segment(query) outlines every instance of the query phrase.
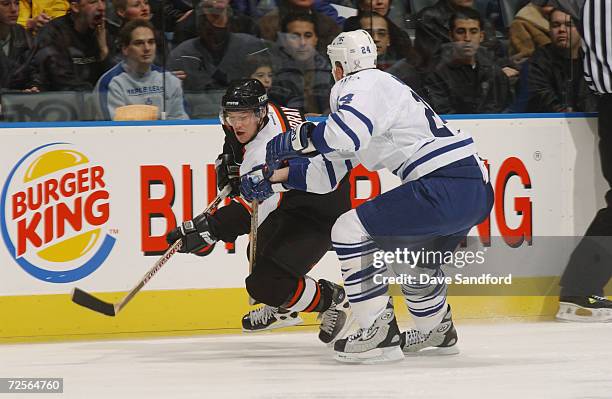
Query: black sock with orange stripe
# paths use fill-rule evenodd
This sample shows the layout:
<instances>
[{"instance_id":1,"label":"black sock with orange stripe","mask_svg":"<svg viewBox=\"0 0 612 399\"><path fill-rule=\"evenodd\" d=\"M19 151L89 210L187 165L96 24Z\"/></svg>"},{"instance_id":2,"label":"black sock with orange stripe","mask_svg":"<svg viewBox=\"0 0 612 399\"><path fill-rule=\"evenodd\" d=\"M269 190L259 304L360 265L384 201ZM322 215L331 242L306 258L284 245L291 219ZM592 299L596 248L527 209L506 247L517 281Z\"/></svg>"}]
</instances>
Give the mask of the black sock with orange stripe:
<instances>
[{"instance_id":1,"label":"black sock with orange stripe","mask_svg":"<svg viewBox=\"0 0 612 399\"><path fill-rule=\"evenodd\" d=\"M333 296L333 289L329 282L322 279L317 282L321 288L321 298L318 305L313 312L323 312L330 308L332 304Z\"/></svg>"},{"instance_id":2,"label":"black sock with orange stripe","mask_svg":"<svg viewBox=\"0 0 612 399\"><path fill-rule=\"evenodd\" d=\"M329 308L332 302L332 297L333 291L329 285L324 283L325 279L318 282L308 276L298 278L298 280L293 294L289 299L282 307L282 308L293 311L304 312L320 312Z\"/></svg>"}]
</instances>

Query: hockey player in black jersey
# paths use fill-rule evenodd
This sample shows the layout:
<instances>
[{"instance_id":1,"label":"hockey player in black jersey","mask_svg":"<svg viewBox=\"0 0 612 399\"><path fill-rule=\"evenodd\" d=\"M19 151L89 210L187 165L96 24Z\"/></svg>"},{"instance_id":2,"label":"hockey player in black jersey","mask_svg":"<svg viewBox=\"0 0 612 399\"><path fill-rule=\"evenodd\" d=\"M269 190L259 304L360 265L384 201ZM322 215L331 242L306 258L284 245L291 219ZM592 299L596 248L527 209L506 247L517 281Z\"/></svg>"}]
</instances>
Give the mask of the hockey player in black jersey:
<instances>
[{"instance_id":1,"label":"hockey player in black jersey","mask_svg":"<svg viewBox=\"0 0 612 399\"><path fill-rule=\"evenodd\" d=\"M341 336L350 325L350 310L343 287L326 280L317 281L306 275L331 247L331 229L338 216L350 209L348 173L352 166L344 162L332 163L318 156L312 158L289 161L287 167L274 173L286 173L287 182L273 185L268 176L257 182L258 189L269 190L271 196L259 204L258 217L259 221L255 268L246 280L246 288L251 297L264 305L244 316L242 323L244 331L258 331L300 324L299 312L320 312L321 322L319 337L324 343L330 343ZM249 207L239 197L240 177L246 178L261 175L260 166L265 163L266 145L269 139L305 122L299 110L283 108L269 102L263 85L254 78L232 82L223 97L220 118L226 135L223 151L216 161L217 181L219 189L231 184L233 201L213 214L205 214L181 225L166 235L170 244L179 239L183 240L181 252L196 252L217 241L234 242L238 236L250 233L250 219Z\"/></svg>"}]
</instances>

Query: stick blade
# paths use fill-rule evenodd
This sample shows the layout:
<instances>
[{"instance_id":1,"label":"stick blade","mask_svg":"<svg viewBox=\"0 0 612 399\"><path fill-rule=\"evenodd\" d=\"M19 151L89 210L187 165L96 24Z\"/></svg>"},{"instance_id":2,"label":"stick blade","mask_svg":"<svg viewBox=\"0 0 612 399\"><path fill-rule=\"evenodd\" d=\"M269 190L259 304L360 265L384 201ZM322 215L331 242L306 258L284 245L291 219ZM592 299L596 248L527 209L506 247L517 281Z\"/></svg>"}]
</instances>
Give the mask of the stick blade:
<instances>
[{"instance_id":1,"label":"stick blade","mask_svg":"<svg viewBox=\"0 0 612 399\"><path fill-rule=\"evenodd\" d=\"M72 301L77 304L87 308L94 311L113 317L116 315L115 309L113 304L103 301L88 293L80 289L75 287L72 293Z\"/></svg>"}]
</instances>

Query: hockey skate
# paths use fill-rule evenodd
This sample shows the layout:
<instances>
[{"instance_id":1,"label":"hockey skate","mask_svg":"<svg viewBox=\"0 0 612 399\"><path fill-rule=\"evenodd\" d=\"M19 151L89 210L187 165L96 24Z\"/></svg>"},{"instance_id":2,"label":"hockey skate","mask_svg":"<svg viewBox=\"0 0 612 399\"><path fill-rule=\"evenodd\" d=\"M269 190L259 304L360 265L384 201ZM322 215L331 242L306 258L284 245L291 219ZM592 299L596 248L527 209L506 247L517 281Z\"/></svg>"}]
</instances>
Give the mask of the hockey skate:
<instances>
[{"instance_id":1,"label":"hockey skate","mask_svg":"<svg viewBox=\"0 0 612 399\"><path fill-rule=\"evenodd\" d=\"M280 308L264 305L262 307L252 310L242 318L242 327L244 332L256 332L270 330L302 324L303 321L297 312L293 312Z\"/></svg>"},{"instance_id":2,"label":"hockey skate","mask_svg":"<svg viewBox=\"0 0 612 399\"><path fill-rule=\"evenodd\" d=\"M379 315L372 325L368 329L363 328L346 338L336 341L334 347L336 360L348 363L355 363L370 364L403 360L404 356L400 346L400 334L395 317L391 298L389 298L387 305L383 312Z\"/></svg>"},{"instance_id":3,"label":"hockey skate","mask_svg":"<svg viewBox=\"0 0 612 399\"><path fill-rule=\"evenodd\" d=\"M452 315L450 305L447 305L447 311L439 325L429 332L425 334L418 330L414 329L409 330L401 334L401 346L404 354L411 355L451 355L459 353L457 333L452 320Z\"/></svg>"},{"instance_id":4,"label":"hockey skate","mask_svg":"<svg viewBox=\"0 0 612 399\"><path fill-rule=\"evenodd\" d=\"M584 322L612 322L612 301L600 296L593 295L581 297L560 297L559 310L556 316L557 320L563 321Z\"/></svg>"},{"instance_id":5,"label":"hockey skate","mask_svg":"<svg viewBox=\"0 0 612 399\"><path fill-rule=\"evenodd\" d=\"M322 342L328 345L332 344L338 339L344 336L353 322L353 318L348 298L343 287L326 280L320 280L319 283L327 286L331 292L332 302L328 309L320 313L318 317L321 321L320 327L319 338Z\"/></svg>"}]
</instances>

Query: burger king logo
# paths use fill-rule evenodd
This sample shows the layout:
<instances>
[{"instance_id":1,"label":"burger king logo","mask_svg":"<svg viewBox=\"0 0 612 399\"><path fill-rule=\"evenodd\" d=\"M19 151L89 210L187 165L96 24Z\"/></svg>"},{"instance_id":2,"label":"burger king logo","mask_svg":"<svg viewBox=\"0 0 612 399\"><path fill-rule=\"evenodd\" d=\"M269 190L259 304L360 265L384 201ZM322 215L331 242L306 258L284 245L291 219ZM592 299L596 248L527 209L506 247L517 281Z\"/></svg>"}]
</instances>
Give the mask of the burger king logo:
<instances>
[{"instance_id":1,"label":"burger king logo","mask_svg":"<svg viewBox=\"0 0 612 399\"><path fill-rule=\"evenodd\" d=\"M11 170L3 187L0 199L1 220L0 225L3 240L9 252L17 264L32 276L45 282L66 283L82 279L95 271L107 259L117 239L106 233L110 214L109 194L103 166L91 161L88 157L68 143L49 143L34 149L22 157Z\"/></svg>"}]
</instances>

